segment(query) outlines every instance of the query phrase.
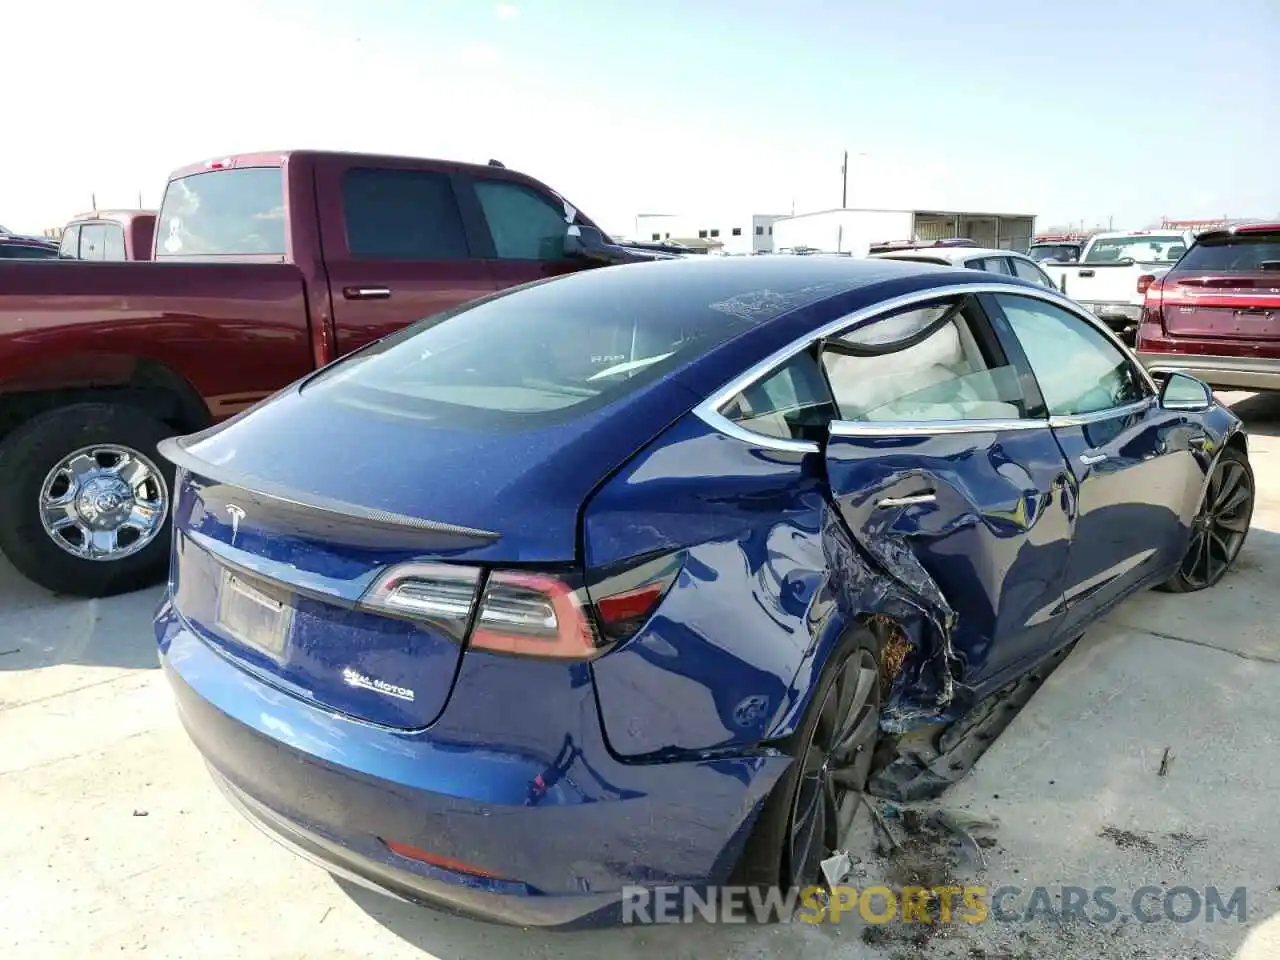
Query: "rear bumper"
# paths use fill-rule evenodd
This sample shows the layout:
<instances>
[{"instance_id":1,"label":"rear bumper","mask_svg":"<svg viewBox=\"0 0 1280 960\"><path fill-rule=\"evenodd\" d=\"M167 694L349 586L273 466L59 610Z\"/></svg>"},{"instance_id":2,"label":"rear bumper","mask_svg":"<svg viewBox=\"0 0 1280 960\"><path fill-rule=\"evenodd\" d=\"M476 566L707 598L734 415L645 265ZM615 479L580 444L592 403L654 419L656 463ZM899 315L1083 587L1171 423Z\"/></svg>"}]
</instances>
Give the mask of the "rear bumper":
<instances>
[{"instance_id":1,"label":"rear bumper","mask_svg":"<svg viewBox=\"0 0 1280 960\"><path fill-rule=\"evenodd\" d=\"M533 926L591 925L613 921L627 886L701 886L727 880L761 802L791 761L783 755L649 764L621 764L612 758L603 740L589 671L579 665L519 661L467 653L448 708L427 732L384 729L318 709L245 673L204 643L166 603L156 625L162 659L184 726L225 792L251 821L295 852L343 877L397 898L498 921ZM429 853L437 863L404 857L388 848L389 840Z\"/></svg>"},{"instance_id":2,"label":"rear bumper","mask_svg":"<svg viewBox=\"0 0 1280 960\"><path fill-rule=\"evenodd\" d=\"M1119 302L1109 302L1079 301L1081 305L1087 309L1114 330L1122 331L1136 324L1140 321L1142 313L1141 305Z\"/></svg>"},{"instance_id":3,"label":"rear bumper","mask_svg":"<svg viewBox=\"0 0 1280 960\"><path fill-rule=\"evenodd\" d=\"M1152 374L1181 373L1196 377L1216 388L1256 391L1280 391L1280 358L1271 359L1187 355L1141 351L1137 354L1140 360Z\"/></svg>"}]
</instances>

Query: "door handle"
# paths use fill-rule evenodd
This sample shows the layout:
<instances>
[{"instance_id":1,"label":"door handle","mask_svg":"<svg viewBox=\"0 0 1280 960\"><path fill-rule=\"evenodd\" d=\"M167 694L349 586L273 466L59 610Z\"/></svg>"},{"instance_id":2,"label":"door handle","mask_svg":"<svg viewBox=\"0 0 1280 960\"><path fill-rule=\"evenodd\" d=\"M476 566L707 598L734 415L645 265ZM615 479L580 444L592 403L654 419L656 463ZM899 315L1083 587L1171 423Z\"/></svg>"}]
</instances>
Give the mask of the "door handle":
<instances>
[{"instance_id":1,"label":"door handle","mask_svg":"<svg viewBox=\"0 0 1280 960\"><path fill-rule=\"evenodd\" d=\"M1096 271L1092 270L1079 270L1078 276L1082 278L1090 278L1095 276Z\"/></svg>"},{"instance_id":2,"label":"door handle","mask_svg":"<svg viewBox=\"0 0 1280 960\"><path fill-rule=\"evenodd\" d=\"M343 288L343 296L349 300L361 300L388 299L392 295L389 287L363 287L349 286Z\"/></svg>"},{"instance_id":3,"label":"door handle","mask_svg":"<svg viewBox=\"0 0 1280 960\"><path fill-rule=\"evenodd\" d=\"M898 497L886 497L879 500L874 504L877 509L887 509L936 502L936 495L932 493L922 493L913 495Z\"/></svg>"},{"instance_id":4,"label":"door handle","mask_svg":"<svg viewBox=\"0 0 1280 960\"><path fill-rule=\"evenodd\" d=\"M1082 464L1090 466L1103 462L1107 459L1107 455L1104 453L1095 455L1081 454L1080 456L1080 460Z\"/></svg>"}]
</instances>

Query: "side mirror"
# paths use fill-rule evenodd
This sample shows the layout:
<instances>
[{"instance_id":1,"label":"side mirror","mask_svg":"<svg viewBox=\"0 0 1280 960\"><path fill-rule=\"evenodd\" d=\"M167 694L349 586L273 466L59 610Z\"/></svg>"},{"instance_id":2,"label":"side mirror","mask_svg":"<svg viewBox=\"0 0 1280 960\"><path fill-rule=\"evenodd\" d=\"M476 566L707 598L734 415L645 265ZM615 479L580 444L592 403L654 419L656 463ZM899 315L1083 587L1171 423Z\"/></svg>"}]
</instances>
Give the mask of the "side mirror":
<instances>
[{"instance_id":1,"label":"side mirror","mask_svg":"<svg viewBox=\"0 0 1280 960\"><path fill-rule=\"evenodd\" d=\"M1170 373L1162 386L1160 394L1160 406L1166 410L1203 411L1209 409L1214 403L1212 389L1200 379L1181 373Z\"/></svg>"},{"instance_id":2,"label":"side mirror","mask_svg":"<svg viewBox=\"0 0 1280 960\"><path fill-rule=\"evenodd\" d=\"M564 240L564 253L567 258L578 258L608 262L612 261L613 256L610 252L610 245L606 244L603 233L596 228L582 225L569 225Z\"/></svg>"}]
</instances>

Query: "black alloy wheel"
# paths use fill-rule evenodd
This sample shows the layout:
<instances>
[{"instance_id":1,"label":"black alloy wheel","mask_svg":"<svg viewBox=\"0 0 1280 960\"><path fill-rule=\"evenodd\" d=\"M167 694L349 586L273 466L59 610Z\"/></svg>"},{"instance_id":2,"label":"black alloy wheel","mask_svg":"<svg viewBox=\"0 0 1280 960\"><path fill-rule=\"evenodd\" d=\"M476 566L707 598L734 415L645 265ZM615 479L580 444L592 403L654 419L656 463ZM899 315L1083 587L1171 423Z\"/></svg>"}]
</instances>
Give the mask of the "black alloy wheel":
<instances>
[{"instance_id":1,"label":"black alloy wheel","mask_svg":"<svg viewBox=\"0 0 1280 960\"><path fill-rule=\"evenodd\" d=\"M794 889L822 883L821 862L841 847L856 814L871 765L878 735L880 704L879 670L871 651L861 646L838 667L834 680L826 686L816 720L803 753L798 756L799 771L790 812L784 852L784 876Z\"/></svg>"},{"instance_id":2,"label":"black alloy wheel","mask_svg":"<svg viewBox=\"0 0 1280 960\"><path fill-rule=\"evenodd\" d=\"M1211 587L1218 583L1236 560L1249 530L1255 499L1254 477L1246 456L1235 448L1226 448L1219 456L1208 479L1199 512L1192 522L1188 549L1177 572L1164 586L1174 592L1193 592Z\"/></svg>"}]
</instances>

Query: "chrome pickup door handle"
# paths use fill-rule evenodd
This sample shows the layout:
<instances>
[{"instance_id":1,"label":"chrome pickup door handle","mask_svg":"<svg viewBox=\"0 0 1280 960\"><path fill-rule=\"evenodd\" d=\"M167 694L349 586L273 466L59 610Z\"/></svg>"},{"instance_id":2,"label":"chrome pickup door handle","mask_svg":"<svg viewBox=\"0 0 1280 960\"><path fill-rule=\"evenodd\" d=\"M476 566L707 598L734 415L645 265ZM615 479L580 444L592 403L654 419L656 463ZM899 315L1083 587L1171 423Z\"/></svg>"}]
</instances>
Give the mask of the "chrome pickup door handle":
<instances>
[{"instance_id":1,"label":"chrome pickup door handle","mask_svg":"<svg viewBox=\"0 0 1280 960\"><path fill-rule=\"evenodd\" d=\"M1103 462L1108 458L1106 454L1089 455L1087 454L1080 454L1080 460L1083 465L1091 466Z\"/></svg>"},{"instance_id":2,"label":"chrome pickup door handle","mask_svg":"<svg viewBox=\"0 0 1280 960\"><path fill-rule=\"evenodd\" d=\"M346 299L355 300L389 299L392 291L386 287L349 287L343 287L343 295Z\"/></svg>"},{"instance_id":3,"label":"chrome pickup door handle","mask_svg":"<svg viewBox=\"0 0 1280 960\"><path fill-rule=\"evenodd\" d=\"M888 509L936 502L936 495L932 493L922 493L900 497L886 497L877 501L875 505L877 509Z\"/></svg>"}]
</instances>

